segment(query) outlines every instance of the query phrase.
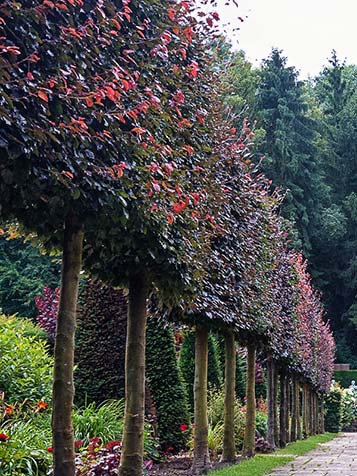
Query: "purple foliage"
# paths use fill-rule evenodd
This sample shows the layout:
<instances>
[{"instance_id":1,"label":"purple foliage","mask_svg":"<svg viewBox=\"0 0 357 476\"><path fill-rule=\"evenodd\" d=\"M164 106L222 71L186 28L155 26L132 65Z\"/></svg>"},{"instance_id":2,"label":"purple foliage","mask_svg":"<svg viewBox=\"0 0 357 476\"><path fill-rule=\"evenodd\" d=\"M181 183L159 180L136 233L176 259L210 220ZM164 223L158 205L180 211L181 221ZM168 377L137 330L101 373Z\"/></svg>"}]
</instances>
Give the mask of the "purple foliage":
<instances>
[{"instance_id":1,"label":"purple foliage","mask_svg":"<svg viewBox=\"0 0 357 476\"><path fill-rule=\"evenodd\" d=\"M43 295L35 297L35 304L38 311L37 320L38 325L48 334L51 340L54 340L56 331L57 318L58 308L60 289L56 287L53 291L49 286L45 286L43 290Z\"/></svg>"}]
</instances>

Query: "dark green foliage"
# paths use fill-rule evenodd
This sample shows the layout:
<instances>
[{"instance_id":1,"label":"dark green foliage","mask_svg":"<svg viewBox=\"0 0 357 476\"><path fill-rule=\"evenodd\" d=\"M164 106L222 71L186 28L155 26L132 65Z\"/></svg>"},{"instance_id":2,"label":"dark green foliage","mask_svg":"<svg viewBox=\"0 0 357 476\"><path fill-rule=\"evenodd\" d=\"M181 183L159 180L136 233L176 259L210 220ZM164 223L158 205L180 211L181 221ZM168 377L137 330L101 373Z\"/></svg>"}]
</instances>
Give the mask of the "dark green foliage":
<instances>
[{"instance_id":1,"label":"dark green foliage","mask_svg":"<svg viewBox=\"0 0 357 476\"><path fill-rule=\"evenodd\" d=\"M34 301L35 296L41 295L44 286L47 285L52 288L58 287L59 281L60 266L54 262L50 257L43 255L34 247L30 244L18 239L7 241L4 237L0 237L0 307L5 314L11 315L16 313L20 316L25 316L31 318L35 318L37 313Z\"/></svg>"},{"instance_id":2,"label":"dark green foliage","mask_svg":"<svg viewBox=\"0 0 357 476\"><path fill-rule=\"evenodd\" d=\"M187 332L179 355L179 366L186 388L190 410L193 411L194 398L193 391L195 364L195 332ZM208 341L208 386L215 388L221 388L223 380L222 371L220 364L219 352L216 338L210 333Z\"/></svg>"},{"instance_id":3,"label":"dark green foliage","mask_svg":"<svg viewBox=\"0 0 357 476\"><path fill-rule=\"evenodd\" d=\"M341 62L333 51L328 65L316 79L312 94L321 111L321 135L319 152L326 174L326 182L330 190L329 200L320 212L320 219L317 223L317 232L314 238L314 251L312 257L312 271L323 293L332 327L337 339L337 361L349 363L357 369L357 306L356 302L357 286L356 248L357 244L357 202L356 198L357 176L357 114L357 70L356 66L348 66Z\"/></svg>"},{"instance_id":4,"label":"dark green foliage","mask_svg":"<svg viewBox=\"0 0 357 476\"><path fill-rule=\"evenodd\" d=\"M357 382L357 370L336 370L338 371L334 371L334 379L339 383L341 387L345 388L349 388L351 384L351 380Z\"/></svg>"},{"instance_id":5,"label":"dark green foliage","mask_svg":"<svg viewBox=\"0 0 357 476\"><path fill-rule=\"evenodd\" d=\"M308 106L304 94L303 83L298 80L298 73L295 68L287 66L287 58L283 57L281 51L274 49L271 54L263 63L260 73L260 80L256 104L259 123L266 131L265 141L261 144L261 151L266 157L263 163L263 169L267 176L273 180L273 185L289 191L282 207L283 214L295 228L292 236L295 247L303 248L306 254L311 250L310 234L315 208L321 196L317 195L319 184L321 180L321 171L316 161L316 150L314 142L316 134L314 130L316 126L307 113Z\"/></svg>"},{"instance_id":6,"label":"dark green foliage","mask_svg":"<svg viewBox=\"0 0 357 476\"><path fill-rule=\"evenodd\" d=\"M241 353L237 352L236 363L236 395L243 403L246 393L246 359L242 357Z\"/></svg>"},{"instance_id":7,"label":"dark green foliage","mask_svg":"<svg viewBox=\"0 0 357 476\"><path fill-rule=\"evenodd\" d=\"M79 403L94 401L98 403L110 399L120 398L124 396L124 368L127 310L126 299L122 291L106 286L99 281L93 280L83 287L80 297L80 303L78 315L78 325L76 339L76 347L75 358L77 367L75 372L76 400Z\"/></svg>"},{"instance_id":8,"label":"dark green foliage","mask_svg":"<svg viewBox=\"0 0 357 476\"><path fill-rule=\"evenodd\" d=\"M173 333L169 327L165 327L162 323L153 318L148 320L147 333L146 362L146 379L156 408L157 416L158 437L162 449L165 450L172 446L174 453L186 448L190 434L188 430L189 424L189 418L185 392L183 382L178 368ZM187 425L187 430L182 431L185 428L180 425Z\"/></svg>"},{"instance_id":9,"label":"dark green foliage","mask_svg":"<svg viewBox=\"0 0 357 476\"><path fill-rule=\"evenodd\" d=\"M327 432L337 432L341 431L342 407L342 391L337 387L332 389L330 393L325 397L325 428Z\"/></svg>"}]
</instances>

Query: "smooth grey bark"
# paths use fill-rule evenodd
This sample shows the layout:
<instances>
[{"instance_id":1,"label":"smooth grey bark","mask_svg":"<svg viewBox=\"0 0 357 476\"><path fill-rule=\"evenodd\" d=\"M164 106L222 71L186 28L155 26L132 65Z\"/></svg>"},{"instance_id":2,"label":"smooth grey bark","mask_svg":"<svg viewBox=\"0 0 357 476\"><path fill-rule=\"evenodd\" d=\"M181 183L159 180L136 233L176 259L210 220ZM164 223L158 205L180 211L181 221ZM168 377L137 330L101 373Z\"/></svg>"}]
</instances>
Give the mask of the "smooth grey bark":
<instances>
[{"instance_id":1,"label":"smooth grey bark","mask_svg":"<svg viewBox=\"0 0 357 476\"><path fill-rule=\"evenodd\" d=\"M208 359L208 332L207 328L201 325L196 325L195 355L195 369L194 392L194 452L193 463L191 469L191 474L197 475L210 468L210 461L208 447L208 427L207 404L207 381Z\"/></svg>"},{"instance_id":2,"label":"smooth grey bark","mask_svg":"<svg viewBox=\"0 0 357 476\"><path fill-rule=\"evenodd\" d=\"M255 456L255 443L256 421L256 411L255 388L256 355L256 348L254 343L247 344L247 370L246 393L247 402L246 403L246 424L243 447L243 456L248 458Z\"/></svg>"},{"instance_id":3,"label":"smooth grey bark","mask_svg":"<svg viewBox=\"0 0 357 476\"><path fill-rule=\"evenodd\" d=\"M52 438L54 466L53 471L53 476L74 476L75 472L74 433L72 419L72 414L74 391L73 371L74 367L74 345L78 291L82 257L83 235L83 229L76 217L70 214L65 221L62 264L61 285L54 352L53 400L52 421Z\"/></svg>"},{"instance_id":4,"label":"smooth grey bark","mask_svg":"<svg viewBox=\"0 0 357 476\"><path fill-rule=\"evenodd\" d=\"M146 337L147 307L147 299L149 287L147 277L145 272L139 272L132 276L129 285L129 298L126 347L125 378L125 406L123 440L122 455L119 470L119 476L142 476L143 472L144 440L145 385L145 359Z\"/></svg>"},{"instance_id":5,"label":"smooth grey bark","mask_svg":"<svg viewBox=\"0 0 357 476\"><path fill-rule=\"evenodd\" d=\"M225 339L225 388L224 411L224 433L223 448L222 461L227 462L234 462L236 457L235 436L235 397L236 363L235 341L233 332L226 332Z\"/></svg>"}]
</instances>

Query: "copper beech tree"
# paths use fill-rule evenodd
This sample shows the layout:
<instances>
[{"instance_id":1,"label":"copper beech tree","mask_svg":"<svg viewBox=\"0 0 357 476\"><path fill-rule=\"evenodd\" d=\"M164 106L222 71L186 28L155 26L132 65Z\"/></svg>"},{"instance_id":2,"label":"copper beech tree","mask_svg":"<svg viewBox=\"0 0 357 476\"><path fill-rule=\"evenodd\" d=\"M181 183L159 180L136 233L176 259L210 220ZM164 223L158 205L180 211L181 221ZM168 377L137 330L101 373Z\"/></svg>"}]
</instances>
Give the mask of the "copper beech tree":
<instances>
[{"instance_id":1,"label":"copper beech tree","mask_svg":"<svg viewBox=\"0 0 357 476\"><path fill-rule=\"evenodd\" d=\"M0 208L2 221L15 218L28 230L35 231L48 247L60 247L63 251L62 279L55 349L55 367L53 393L53 421L54 475L74 475L74 451L71 415L73 399L73 349L76 304L83 242L86 233L94 230L99 239L108 232L105 226L111 213L119 231L116 240L130 236L130 227L144 237L147 222L152 229L158 229L173 247L176 243L170 227L175 220L174 213L185 208L189 200L194 208L202 196L193 188L183 195L187 174L199 173L200 154L193 156L194 144L187 141L185 132L196 124L203 124L206 112L197 102L187 106L185 96L180 87L195 80L200 67L191 45L194 35L191 2L154 2L59 0L14 1L6 0L0 4L0 187L1 195ZM130 312L142 314L145 307L145 289L149 288L150 278L138 265L130 274L130 280L140 287L137 301L131 303ZM215 16L208 14L208 25L210 29ZM180 139L173 144L170 139L178 133ZM189 113L184 115L181 111L183 104ZM163 74L163 68L169 68L169 75Z\"/></svg>"}]
</instances>

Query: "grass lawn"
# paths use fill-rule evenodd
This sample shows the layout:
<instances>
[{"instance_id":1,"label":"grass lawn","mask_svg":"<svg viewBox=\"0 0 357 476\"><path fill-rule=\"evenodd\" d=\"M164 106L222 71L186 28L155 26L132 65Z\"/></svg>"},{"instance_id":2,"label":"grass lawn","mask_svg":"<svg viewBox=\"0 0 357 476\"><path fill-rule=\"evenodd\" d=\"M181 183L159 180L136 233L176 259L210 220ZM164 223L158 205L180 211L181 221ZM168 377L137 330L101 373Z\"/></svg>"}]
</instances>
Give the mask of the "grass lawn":
<instances>
[{"instance_id":1,"label":"grass lawn","mask_svg":"<svg viewBox=\"0 0 357 476\"><path fill-rule=\"evenodd\" d=\"M328 442L338 435L330 432L324 434L311 437L309 439L296 442L289 445L285 448L268 455L259 455L249 460L244 461L238 465L231 466L217 471L213 471L208 474L211 476L263 476L269 474L273 469L288 463L292 461L297 456L302 455L316 448L321 443Z\"/></svg>"}]
</instances>

